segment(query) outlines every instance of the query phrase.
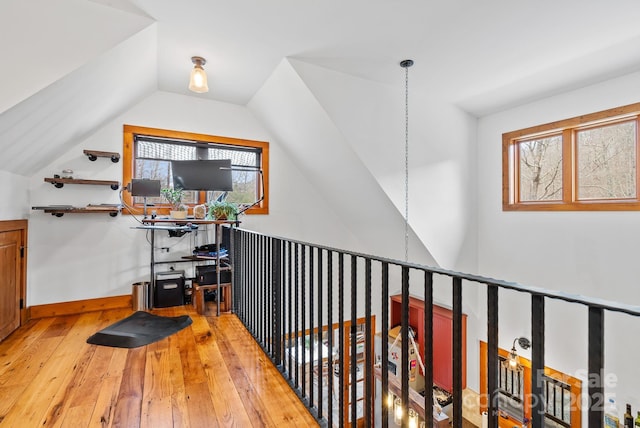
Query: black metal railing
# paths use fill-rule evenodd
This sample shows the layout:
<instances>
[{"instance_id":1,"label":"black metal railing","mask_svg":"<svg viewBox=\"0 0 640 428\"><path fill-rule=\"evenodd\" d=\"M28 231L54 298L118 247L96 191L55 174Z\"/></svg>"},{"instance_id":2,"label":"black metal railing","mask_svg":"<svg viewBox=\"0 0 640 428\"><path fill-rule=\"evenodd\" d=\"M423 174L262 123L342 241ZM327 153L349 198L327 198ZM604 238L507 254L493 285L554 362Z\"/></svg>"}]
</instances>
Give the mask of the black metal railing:
<instances>
[{"instance_id":1,"label":"black metal railing","mask_svg":"<svg viewBox=\"0 0 640 428\"><path fill-rule=\"evenodd\" d=\"M432 332L435 283L450 289L452 318L452 427L462 427L463 363L463 287L484 287L487 298L487 390L480 393L486 394L489 427L498 427L499 378L498 325L499 290L509 290L530 296L531 332L531 427L543 428L545 415L545 301L552 299L586 307L588 311L588 377L604 374L604 312L624 313L636 317L640 316L640 307L621 304L436 268L352 252L236 229L233 233L235 268L233 302L234 311L320 423L327 426L353 426L354 415L361 425L387 427L394 417L386 404L389 397L399 397L400 426L408 426L409 403L418 404L426 427L434 426L433 411L434 397L428 392L417 403L409 384L409 376L400 376L395 391L388 369L390 284L400 283L401 301L401 373L409 373L409 295L420 295L424 302L423 332ZM588 427L603 427L603 384L588 382ZM425 334L420 352L426 362L433 359L434 347L432 334ZM433 366L427 363L423 368L425 385L433 385ZM375 349L384 349L375 358Z\"/></svg>"}]
</instances>

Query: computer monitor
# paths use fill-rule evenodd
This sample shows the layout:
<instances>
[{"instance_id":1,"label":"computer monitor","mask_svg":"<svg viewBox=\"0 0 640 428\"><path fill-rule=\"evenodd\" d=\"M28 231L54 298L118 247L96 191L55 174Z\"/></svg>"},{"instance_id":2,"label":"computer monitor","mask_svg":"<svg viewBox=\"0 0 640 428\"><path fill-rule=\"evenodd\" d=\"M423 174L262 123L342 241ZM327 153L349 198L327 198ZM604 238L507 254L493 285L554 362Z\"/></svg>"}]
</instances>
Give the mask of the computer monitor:
<instances>
[{"instance_id":1,"label":"computer monitor","mask_svg":"<svg viewBox=\"0 0 640 428\"><path fill-rule=\"evenodd\" d=\"M215 160L195 160L173 161L171 163L174 188L181 188L185 190L224 191L233 191L231 163L231 159L217 159Z\"/></svg>"},{"instance_id":2,"label":"computer monitor","mask_svg":"<svg viewBox=\"0 0 640 428\"><path fill-rule=\"evenodd\" d=\"M130 185L129 190L132 196L153 197L159 197L161 194L161 184L160 180L142 179L132 179Z\"/></svg>"}]
</instances>

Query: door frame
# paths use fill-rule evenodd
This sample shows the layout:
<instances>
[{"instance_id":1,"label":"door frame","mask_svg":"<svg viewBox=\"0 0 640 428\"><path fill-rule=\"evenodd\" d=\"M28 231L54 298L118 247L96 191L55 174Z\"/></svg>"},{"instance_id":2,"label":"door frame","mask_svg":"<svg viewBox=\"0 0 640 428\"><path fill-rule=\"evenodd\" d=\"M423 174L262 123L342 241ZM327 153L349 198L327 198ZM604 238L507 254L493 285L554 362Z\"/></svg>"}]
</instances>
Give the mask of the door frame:
<instances>
[{"instance_id":1,"label":"door frame","mask_svg":"<svg viewBox=\"0 0 640 428\"><path fill-rule=\"evenodd\" d=\"M19 278L20 300L22 303L20 310L20 325L24 325L29 320L29 312L26 303L26 276L27 258L28 220L24 219L20 219L16 220L0 220L0 233L6 232L19 231L20 233L20 240L21 256L16 267L19 269L20 273Z\"/></svg>"}]
</instances>

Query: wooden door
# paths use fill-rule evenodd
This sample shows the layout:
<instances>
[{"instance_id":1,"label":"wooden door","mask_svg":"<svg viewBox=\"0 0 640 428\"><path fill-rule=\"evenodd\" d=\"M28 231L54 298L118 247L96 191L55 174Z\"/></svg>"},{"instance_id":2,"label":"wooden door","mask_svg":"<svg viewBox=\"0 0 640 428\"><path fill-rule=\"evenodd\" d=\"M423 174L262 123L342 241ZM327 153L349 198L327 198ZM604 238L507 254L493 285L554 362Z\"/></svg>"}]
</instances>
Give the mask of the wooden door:
<instances>
[{"instance_id":1,"label":"wooden door","mask_svg":"<svg viewBox=\"0 0 640 428\"><path fill-rule=\"evenodd\" d=\"M26 233L26 222L16 221L10 221L6 222L0 222L0 339L1 341L21 325L21 299L23 299L24 287L24 260L23 255L24 241Z\"/></svg>"}]
</instances>

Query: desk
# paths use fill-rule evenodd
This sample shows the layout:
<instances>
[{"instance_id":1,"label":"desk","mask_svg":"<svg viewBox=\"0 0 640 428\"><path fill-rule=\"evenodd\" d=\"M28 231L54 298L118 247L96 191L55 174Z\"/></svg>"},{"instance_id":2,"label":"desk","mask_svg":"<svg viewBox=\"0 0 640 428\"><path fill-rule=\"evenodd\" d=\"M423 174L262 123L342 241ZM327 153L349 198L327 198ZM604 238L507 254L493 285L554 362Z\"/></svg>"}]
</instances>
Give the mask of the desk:
<instances>
[{"instance_id":1,"label":"desk","mask_svg":"<svg viewBox=\"0 0 640 428\"><path fill-rule=\"evenodd\" d=\"M197 230L199 225L214 225L214 236L217 256L215 258L217 283L220 284L220 243L222 238L221 231L221 225L229 225L231 229L241 223L236 220L215 220L193 219L151 218L142 219L143 224L133 228L147 230L151 231L150 244L150 277L151 291L155 290L155 232L159 230L162 231L188 233ZM230 295L231 300L228 305L232 311L233 307L233 251L234 243L233 234L231 234L229 254L231 271L231 281L228 285L231 290ZM210 260L213 258L200 258L189 255L184 258L184 261L203 260ZM217 297L216 314L220 315L220 293L216 293Z\"/></svg>"}]
</instances>

